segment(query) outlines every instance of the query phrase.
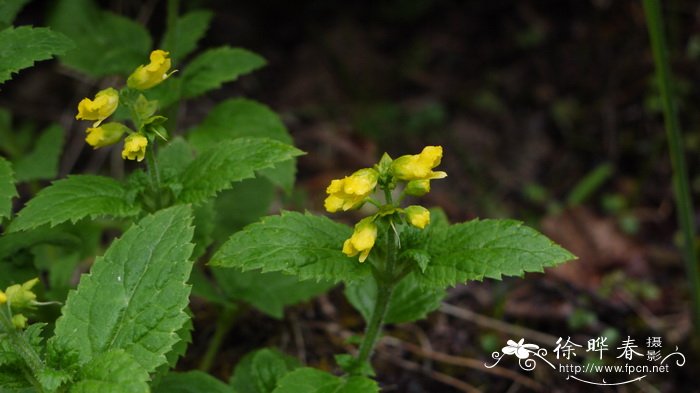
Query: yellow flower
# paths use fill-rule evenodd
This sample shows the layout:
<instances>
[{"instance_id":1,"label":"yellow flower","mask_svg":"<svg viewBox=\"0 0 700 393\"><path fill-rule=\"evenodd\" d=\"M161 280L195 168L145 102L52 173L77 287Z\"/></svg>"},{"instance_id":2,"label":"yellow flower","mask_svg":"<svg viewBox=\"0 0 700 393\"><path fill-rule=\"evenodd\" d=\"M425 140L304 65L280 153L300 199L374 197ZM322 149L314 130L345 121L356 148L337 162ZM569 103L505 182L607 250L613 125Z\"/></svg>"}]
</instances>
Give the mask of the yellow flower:
<instances>
[{"instance_id":1,"label":"yellow flower","mask_svg":"<svg viewBox=\"0 0 700 393\"><path fill-rule=\"evenodd\" d=\"M344 242L343 248L342 252L351 258L360 253L359 262L364 262L367 258L371 250L375 243L377 236L377 226L372 221L372 217L367 217L356 224L354 231L351 237Z\"/></svg>"},{"instance_id":2,"label":"yellow flower","mask_svg":"<svg viewBox=\"0 0 700 393\"><path fill-rule=\"evenodd\" d=\"M9 287L5 290L5 293L7 300L13 308L19 309L24 308L31 307L37 296L30 290L39 282L38 278L34 278L22 284L16 284Z\"/></svg>"},{"instance_id":3,"label":"yellow flower","mask_svg":"<svg viewBox=\"0 0 700 393\"><path fill-rule=\"evenodd\" d=\"M22 314L16 314L12 316L12 322L16 329L24 329L27 325L27 318Z\"/></svg>"},{"instance_id":4,"label":"yellow flower","mask_svg":"<svg viewBox=\"0 0 700 393\"><path fill-rule=\"evenodd\" d=\"M407 195L418 196L422 196L430 192L430 179L421 179L419 180L412 180L407 183L405 191Z\"/></svg>"},{"instance_id":5,"label":"yellow flower","mask_svg":"<svg viewBox=\"0 0 700 393\"><path fill-rule=\"evenodd\" d=\"M376 170L370 168L366 168L357 171L350 176L345 178L332 180L326 191L329 195L325 200L324 205L327 211L333 213L341 210L346 211L360 206L373 191L375 189L379 175Z\"/></svg>"},{"instance_id":6,"label":"yellow flower","mask_svg":"<svg viewBox=\"0 0 700 393\"><path fill-rule=\"evenodd\" d=\"M122 153L122 158L125 159L141 161L144 159L146 152L146 148L148 144L147 138L140 134L136 133L128 136L125 140L124 147Z\"/></svg>"},{"instance_id":7,"label":"yellow flower","mask_svg":"<svg viewBox=\"0 0 700 393\"><path fill-rule=\"evenodd\" d=\"M418 228L423 229L430 223L430 212L425 208L421 206L415 205L411 205L404 210L411 225L412 225Z\"/></svg>"},{"instance_id":8,"label":"yellow flower","mask_svg":"<svg viewBox=\"0 0 700 393\"><path fill-rule=\"evenodd\" d=\"M160 83L169 77L172 73L167 73L171 66L171 61L169 57L169 52L158 49L151 52L150 57L150 63L146 65L141 65L128 77L127 84L128 87L140 90L144 90L149 89Z\"/></svg>"},{"instance_id":9,"label":"yellow flower","mask_svg":"<svg viewBox=\"0 0 700 393\"><path fill-rule=\"evenodd\" d=\"M118 142L126 131L127 127L119 123L111 122L98 127L91 127L86 130L87 135L85 141L95 149L111 145Z\"/></svg>"},{"instance_id":10,"label":"yellow flower","mask_svg":"<svg viewBox=\"0 0 700 393\"><path fill-rule=\"evenodd\" d=\"M405 155L400 157L393 161L392 166L392 173L397 179L409 181L414 180L421 180L438 179L446 177L446 173L441 171L435 172L431 170L440 164L442 156L442 146L428 146L423 149L421 153L416 155Z\"/></svg>"},{"instance_id":11,"label":"yellow flower","mask_svg":"<svg viewBox=\"0 0 700 393\"><path fill-rule=\"evenodd\" d=\"M7 298L6 294L2 291L0 291L0 305L5 304L7 302Z\"/></svg>"},{"instance_id":12,"label":"yellow flower","mask_svg":"<svg viewBox=\"0 0 700 393\"><path fill-rule=\"evenodd\" d=\"M93 101L86 97L80 101L78 105L78 114L74 117L79 120L96 120L92 127L97 127L105 119L115 112L119 103L119 93L114 88L108 88L98 92Z\"/></svg>"}]
</instances>

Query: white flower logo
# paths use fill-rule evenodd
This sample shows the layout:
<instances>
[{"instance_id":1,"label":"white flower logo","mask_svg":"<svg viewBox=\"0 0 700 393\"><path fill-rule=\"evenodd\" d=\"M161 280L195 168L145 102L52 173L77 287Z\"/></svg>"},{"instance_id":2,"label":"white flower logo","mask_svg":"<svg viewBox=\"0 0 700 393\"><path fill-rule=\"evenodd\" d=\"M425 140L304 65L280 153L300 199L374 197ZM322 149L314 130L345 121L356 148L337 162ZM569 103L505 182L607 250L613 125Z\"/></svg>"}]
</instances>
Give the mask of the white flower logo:
<instances>
[{"instance_id":1,"label":"white flower logo","mask_svg":"<svg viewBox=\"0 0 700 393\"><path fill-rule=\"evenodd\" d=\"M532 351L539 349L539 346L534 344L525 344L522 337L518 343L512 340L507 340L507 346L502 348L502 351L504 354L511 355L515 354L519 359L527 359Z\"/></svg>"}]
</instances>

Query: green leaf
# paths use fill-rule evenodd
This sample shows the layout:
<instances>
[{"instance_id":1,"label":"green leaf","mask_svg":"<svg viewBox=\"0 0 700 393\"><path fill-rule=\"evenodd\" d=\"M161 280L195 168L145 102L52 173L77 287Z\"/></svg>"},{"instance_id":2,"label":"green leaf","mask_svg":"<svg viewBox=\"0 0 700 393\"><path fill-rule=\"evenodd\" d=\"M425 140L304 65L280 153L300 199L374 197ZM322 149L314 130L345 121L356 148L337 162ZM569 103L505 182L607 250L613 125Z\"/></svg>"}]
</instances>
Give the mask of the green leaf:
<instances>
[{"instance_id":1,"label":"green leaf","mask_svg":"<svg viewBox=\"0 0 700 393\"><path fill-rule=\"evenodd\" d=\"M210 90L217 89L224 83L234 81L240 76L251 72L267 64L264 59L258 55L250 51L240 48L233 48L226 46L217 48L210 49L197 56L185 69L182 73L182 98L192 98L200 95Z\"/></svg>"},{"instance_id":2,"label":"green leaf","mask_svg":"<svg viewBox=\"0 0 700 393\"><path fill-rule=\"evenodd\" d=\"M188 319L185 309L191 289L186 283L193 264L188 259L194 246L190 243L193 233L190 208L186 206L175 206L146 217L132 227L119 239L114 241L103 257L96 259L89 274L82 276L77 290L70 292L61 316L56 323L54 339L60 347L77 351L81 362L85 362L99 354L116 348L123 349L129 354L148 372L167 362L166 355L179 340L176 333Z\"/></svg>"},{"instance_id":3,"label":"green leaf","mask_svg":"<svg viewBox=\"0 0 700 393\"><path fill-rule=\"evenodd\" d=\"M237 365L231 378L230 383L236 393L269 393L273 391L277 385L278 380L294 369L302 367L298 360L273 349L262 349L247 354Z\"/></svg>"},{"instance_id":4,"label":"green leaf","mask_svg":"<svg viewBox=\"0 0 700 393\"><path fill-rule=\"evenodd\" d=\"M211 110L203 122L189 131L188 138L192 145L200 151L218 144L223 141L243 137L265 137L283 142L291 145L293 141L284 124L276 113L263 104L248 99L229 99L218 104ZM260 173L288 192L292 190L296 171L296 160L290 160Z\"/></svg>"},{"instance_id":5,"label":"green leaf","mask_svg":"<svg viewBox=\"0 0 700 393\"><path fill-rule=\"evenodd\" d=\"M170 56L173 60L177 61L181 60L194 50L196 49L198 41L204 36L210 24L211 19L213 15L211 11L202 10L198 10L184 14L178 18L172 30L166 31L163 41L163 49L170 52Z\"/></svg>"},{"instance_id":6,"label":"green leaf","mask_svg":"<svg viewBox=\"0 0 700 393\"><path fill-rule=\"evenodd\" d=\"M30 229L46 224L53 226L66 221L76 222L81 219L87 217L95 218L101 216L124 217L134 216L140 212L140 207L134 200L134 195L130 194L124 186L116 180L106 177L90 175L75 175L53 182L51 186L42 189L18 214L10 226L9 231L18 231Z\"/></svg>"},{"instance_id":7,"label":"green leaf","mask_svg":"<svg viewBox=\"0 0 700 393\"><path fill-rule=\"evenodd\" d=\"M164 182L170 181L179 176L191 162L194 158L194 153L189 143L180 137L176 137L168 143L168 144L158 151L158 162Z\"/></svg>"},{"instance_id":8,"label":"green leaf","mask_svg":"<svg viewBox=\"0 0 700 393\"><path fill-rule=\"evenodd\" d=\"M64 138L63 129L58 125L52 125L43 132L36 142L32 151L21 157L13 164L16 172L16 178L18 182L23 182L35 180L46 180L55 178L58 173L59 160L63 147Z\"/></svg>"},{"instance_id":9,"label":"green leaf","mask_svg":"<svg viewBox=\"0 0 700 393\"><path fill-rule=\"evenodd\" d=\"M35 28L27 26L17 27L19 28L10 27L4 30L0 31L0 84L12 78L12 74L17 72L22 69L30 67L36 62L51 59L54 55L64 53L74 46L70 39L63 35L48 28Z\"/></svg>"},{"instance_id":10,"label":"green leaf","mask_svg":"<svg viewBox=\"0 0 700 393\"><path fill-rule=\"evenodd\" d=\"M259 269L263 272L277 271L297 275L301 280L312 279L334 282L355 280L370 274L369 264L361 264L354 258L349 258L343 254L341 250L344 240L350 237L352 231L349 227L335 222L325 217L293 212L283 212L278 216L268 216L236 233L224 244L212 258L210 262L211 266L235 267L245 271Z\"/></svg>"},{"instance_id":11,"label":"green leaf","mask_svg":"<svg viewBox=\"0 0 700 393\"><path fill-rule=\"evenodd\" d=\"M0 156L0 219L11 216L12 212L12 199L18 195L15 186L15 181L11 163Z\"/></svg>"},{"instance_id":12,"label":"green leaf","mask_svg":"<svg viewBox=\"0 0 700 393\"><path fill-rule=\"evenodd\" d=\"M272 167L275 164L289 160L304 153L292 146L266 138L240 138L230 141L223 141L216 146L201 152L182 174L183 189L178 198L179 202L188 203L200 202L215 195L222 190L232 187L232 183L255 176L255 171Z\"/></svg>"},{"instance_id":13,"label":"green leaf","mask_svg":"<svg viewBox=\"0 0 700 393\"><path fill-rule=\"evenodd\" d=\"M70 388L69 393L148 393L150 390L147 381L150 379L148 373L128 352L121 349L112 349L103 353L98 353L88 362L83 366L80 373L81 379Z\"/></svg>"},{"instance_id":14,"label":"green leaf","mask_svg":"<svg viewBox=\"0 0 700 393\"><path fill-rule=\"evenodd\" d=\"M118 74L123 75L128 75L139 65L148 63L148 56L152 43L150 35L146 29L138 23L129 19L110 12L99 10L93 1L87 0L63 0L58 3L51 18L50 25L57 30L65 34L75 42L76 48L65 53L60 59L64 64L81 72L96 78L101 76Z\"/></svg>"},{"instance_id":15,"label":"green leaf","mask_svg":"<svg viewBox=\"0 0 700 393\"><path fill-rule=\"evenodd\" d=\"M217 197L214 203L214 209L216 213L214 220L216 225L213 236L220 245L231 236L231 234L254 222L258 221L261 217L269 214L269 210L272 203L275 198L275 188L271 182L264 178L253 178L244 180L234 185L232 189L221 192Z\"/></svg>"},{"instance_id":16,"label":"green leaf","mask_svg":"<svg viewBox=\"0 0 700 393\"><path fill-rule=\"evenodd\" d=\"M4 29L11 25L17 15L21 10L30 0L0 0L0 30Z\"/></svg>"},{"instance_id":17,"label":"green leaf","mask_svg":"<svg viewBox=\"0 0 700 393\"><path fill-rule=\"evenodd\" d=\"M321 370L310 368L300 368L289 373L278 381L277 387L272 393L297 393L301 392L308 393L379 393L379 388L375 381L364 377L353 377L343 378L334 376Z\"/></svg>"},{"instance_id":18,"label":"green leaf","mask_svg":"<svg viewBox=\"0 0 700 393\"><path fill-rule=\"evenodd\" d=\"M390 301L384 323L406 323L425 318L427 314L439 308L442 300L446 295L445 290L441 288L425 288L421 286L413 273L404 278L395 288ZM372 277L368 277L363 280L350 283L345 287L345 296L349 301L362 315L368 322L374 310L377 293L376 280Z\"/></svg>"},{"instance_id":19,"label":"green leaf","mask_svg":"<svg viewBox=\"0 0 700 393\"><path fill-rule=\"evenodd\" d=\"M473 280L481 280L485 277L499 279L503 276L521 276L526 272L543 272L543 268L557 265L576 258L572 254L554 243L549 238L515 220L474 220L469 222L454 225L444 230L434 231L429 240L429 251L432 257L430 262L423 274L416 274L416 278L424 285L429 286L446 287Z\"/></svg>"},{"instance_id":20,"label":"green leaf","mask_svg":"<svg viewBox=\"0 0 700 393\"><path fill-rule=\"evenodd\" d=\"M153 390L152 393L235 393L229 386L217 379L201 371L190 371L188 372L167 374Z\"/></svg>"},{"instance_id":21,"label":"green leaf","mask_svg":"<svg viewBox=\"0 0 700 393\"><path fill-rule=\"evenodd\" d=\"M283 318L284 308L307 300L327 291L333 284L327 282L301 281L296 277L277 272L261 273L257 271L243 272L233 269L213 268L212 272L219 286L230 299L247 302L256 308L273 317L279 319Z\"/></svg>"}]
</instances>

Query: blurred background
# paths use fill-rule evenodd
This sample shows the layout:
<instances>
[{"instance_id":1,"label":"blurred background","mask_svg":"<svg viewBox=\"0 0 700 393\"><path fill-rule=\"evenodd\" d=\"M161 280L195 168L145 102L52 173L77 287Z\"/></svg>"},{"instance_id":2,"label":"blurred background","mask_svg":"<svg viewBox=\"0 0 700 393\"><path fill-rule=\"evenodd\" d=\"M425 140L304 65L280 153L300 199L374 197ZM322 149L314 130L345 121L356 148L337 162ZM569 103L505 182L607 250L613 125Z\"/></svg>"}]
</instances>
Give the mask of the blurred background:
<instances>
[{"instance_id":1,"label":"blurred background","mask_svg":"<svg viewBox=\"0 0 700 393\"><path fill-rule=\"evenodd\" d=\"M241 95L263 102L280 114L299 148L309 153L299 160L296 190L290 195L280 195L279 207L322 212L325 189L330 180L375 163L384 151L391 155L416 154L426 145L442 145L445 150L442 168L450 177L436 182L422 204L443 207L452 222L477 218L515 218L534 226L579 257L577 261L519 280L489 281L453 288L445 302L451 304L415 325L390 327L388 333L417 344L382 345L377 356L377 371L386 392L466 392L463 381L489 392L543 391L588 392L592 386L567 380L565 375L541 368L523 373L513 360L499 364L517 376L488 373L483 364L510 339L539 343L560 337L582 344L592 337L607 336L611 348L629 335L642 346L647 337L662 336L666 352L678 345L688 363L633 385L603 388L599 391L699 392L692 380L700 360L691 343L690 298L681 256L671 180L672 175L642 4L634 0L486 1L428 0L353 1L196 1L182 2L182 10L205 8L215 11L211 27L201 47L229 44L253 50L267 59L269 66L181 107L178 134L201 121L216 102ZM120 148L92 151L83 141L83 129L74 121L76 103L110 81L89 79L50 60L24 71L1 87L0 105L14 113L13 128L57 122L69 131L59 173L111 172ZM329 323L360 333L364 323L337 291L289 312L282 322L252 312L226 339L214 371L225 378L241 354L264 345L288 346L303 332L306 361L318 367L332 367L332 355L342 348L343 338L329 330ZM700 192L700 89L700 3L672 0L663 2L693 196ZM163 32L166 12L164 1L100 1L101 6L146 24L156 38ZM197 317L194 343L179 368L192 368L212 330L207 330L211 310L204 304L194 308ZM54 1L33 1L19 15L15 24L47 25Z\"/></svg>"}]
</instances>

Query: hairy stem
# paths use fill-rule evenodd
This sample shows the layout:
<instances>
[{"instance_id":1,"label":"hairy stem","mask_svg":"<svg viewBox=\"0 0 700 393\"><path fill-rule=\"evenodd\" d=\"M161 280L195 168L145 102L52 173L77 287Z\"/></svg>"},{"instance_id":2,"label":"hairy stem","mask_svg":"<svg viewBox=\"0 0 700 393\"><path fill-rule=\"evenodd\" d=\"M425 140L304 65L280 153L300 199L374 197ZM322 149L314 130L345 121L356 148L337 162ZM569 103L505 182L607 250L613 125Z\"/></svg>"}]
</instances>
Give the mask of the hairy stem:
<instances>
[{"instance_id":1,"label":"hairy stem","mask_svg":"<svg viewBox=\"0 0 700 393\"><path fill-rule=\"evenodd\" d=\"M33 385L38 392L43 393L43 389L34 376L45 367L39 355L31 346L24 336L18 332L11 320L9 305L0 310L0 324L5 332L12 348L15 353L21 357L28 369L24 372L25 378Z\"/></svg>"},{"instance_id":2,"label":"hairy stem","mask_svg":"<svg viewBox=\"0 0 700 393\"><path fill-rule=\"evenodd\" d=\"M157 144L154 138L151 148L147 149L146 155L147 165L147 170L149 174L152 189L156 192L160 191L161 186L160 181L160 175L159 170L155 156L156 154L156 146Z\"/></svg>"},{"instance_id":3,"label":"hairy stem","mask_svg":"<svg viewBox=\"0 0 700 393\"><path fill-rule=\"evenodd\" d=\"M396 234L391 224L387 231L387 242L386 263L384 266L385 271L379 273L374 277L377 281L377 296L372 314L366 328L365 335L359 349L359 352L356 359L358 367L355 371L355 374L361 374L363 367L370 359L381 334L388 307L396 281L394 277L395 262L397 250L396 243ZM390 193L387 197L387 202L390 203Z\"/></svg>"},{"instance_id":4,"label":"hairy stem","mask_svg":"<svg viewBox=\"0 0 700 393\"><path fill-rule=\"evenodd\" d=\"M676 202L678 219L683 235L683 253L693 301L694 324L696 332L700 332L700 273L698 269L698 261L695 241L694 215L684 154L682 138L678 117L677 109L674 101L670 68L661 8L659 0L643 0L644 7L650 38L665 121L665 125L671 160L674 174L673 183Z\"/></svg>"}]
</instances>

